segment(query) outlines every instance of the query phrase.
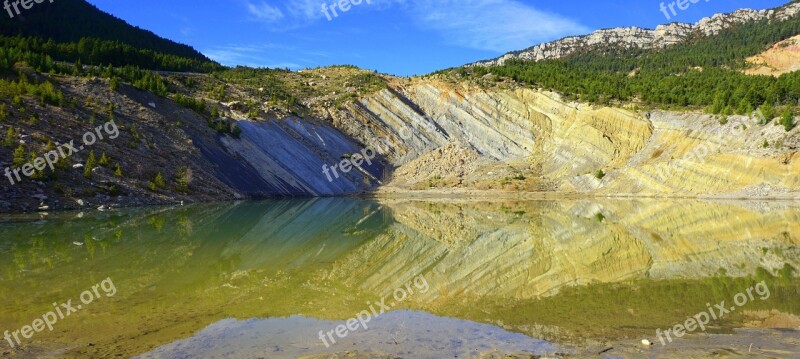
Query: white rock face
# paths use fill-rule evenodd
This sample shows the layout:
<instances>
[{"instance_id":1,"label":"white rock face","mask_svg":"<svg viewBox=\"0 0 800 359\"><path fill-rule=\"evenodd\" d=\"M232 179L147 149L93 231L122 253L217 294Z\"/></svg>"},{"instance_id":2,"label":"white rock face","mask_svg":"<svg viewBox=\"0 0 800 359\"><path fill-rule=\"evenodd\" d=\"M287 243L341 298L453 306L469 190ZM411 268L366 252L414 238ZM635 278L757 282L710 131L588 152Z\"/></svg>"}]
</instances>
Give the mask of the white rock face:
<instances>
[{"instance_id":1,"label":"white rock face","mask_svg":"<svg viewBox=\"0 0 800 359\"><path fill-rule=\"evenodd\" d=\"M544 43L519 52L512 52L493 60L483 61L472 65L486 66L501 65L507 61L513 59L540 61L551 59L559 59L583 50L591 50L591 48L612 46L627 49L638 48L643 49L662 48L681 43L692 35L697 34L708 36L717 34L723 29L739 24L767 19L774 21L782 21L795 16L800 12L800 3L793 3L777 9L763 10L741 9L728 14L717 14L711 17L704 18L695 24L675 23L657 26L654 30L635 27L630 27L598 30L589 35L568 37L552 42Z\"/></svg>"}]
</instances>

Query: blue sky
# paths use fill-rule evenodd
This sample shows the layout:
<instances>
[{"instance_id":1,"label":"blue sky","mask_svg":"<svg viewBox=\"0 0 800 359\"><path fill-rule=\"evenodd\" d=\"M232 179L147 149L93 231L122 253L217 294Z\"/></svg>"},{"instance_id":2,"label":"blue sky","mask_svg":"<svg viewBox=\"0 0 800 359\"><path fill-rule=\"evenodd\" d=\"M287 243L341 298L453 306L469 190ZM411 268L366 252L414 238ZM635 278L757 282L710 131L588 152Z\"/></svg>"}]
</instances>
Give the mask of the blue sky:
<instances>
[{"instance_id":1,"label":"blue sky","mask_svg":"<svg viewBox=\"0 0 800 359\"><path fill-rule=\"evenodd\" d=\"M539 43L567 36L584 34L597 29L624 26L652 27L672 21L693 22L718 12L729 12L739 8L765 9L782 5L787 0L702 0L668 19L658 8L662 0L600 1L572 0L369 0L363 0L344 13L337 5L337 18L330 9L327 17L322 8L322 4L332 5L335 0L143 0L131 1L109 0L87 0L92 4L136 26L150 30L161 36L190 45L215 60L228 66L239 65L296 69L337 64L352 64L360 67L398 75L422 74L497 56L509 51L523 49Z\"/></svg>"}]
</instances>

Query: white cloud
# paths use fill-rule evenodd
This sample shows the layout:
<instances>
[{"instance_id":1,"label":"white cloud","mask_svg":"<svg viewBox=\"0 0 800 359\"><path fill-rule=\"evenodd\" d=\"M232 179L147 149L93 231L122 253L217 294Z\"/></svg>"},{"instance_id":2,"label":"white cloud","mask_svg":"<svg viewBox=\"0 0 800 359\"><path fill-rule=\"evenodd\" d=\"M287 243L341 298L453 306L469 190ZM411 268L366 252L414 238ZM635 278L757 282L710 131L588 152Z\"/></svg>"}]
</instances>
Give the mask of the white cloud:
<instances>
[{"instance_id":1,"label":"white cloud","mask_svg":"<svg viewBox=\"0 0 800 359\"><path fill-rule=\"evenodd\" d=\"M461 47L497 52L520 50L547 41L570 35L586 34L591 30L574 20L561 15L540 10L519 0L371 0L371 5L363 0L358 8L371 11L397 11L411 16L416 25L421 29L439 34L446 43ZM307 26L325 19L322 9L322 3L329 5L339 0L290 0L282 2L282 7L273 6L263 2L256 5L249 0L245 0L250 13L258 19L272 23L280 22L282 26L274 31L285 31ZM372 16L369 14L348 14L346 16Z\"/></svg>"},{"instance_id":2,"label":"white cloud","mask_svg":"<svg viewBox=\"0 0 800 359\"><path fill-rule=\"evenodd\" d=\"M475 49L502 52L526 48L539 43L568 35L588 33L589 29L575 21L556 14L548 13L514 0L413 0L412 12L421 26L441 33L445 41L455 45Z\"/></svg>"},{"instance_id":3,"label":"white cloud","mask_svg":"<svg viewBox=\"0 0 800 359\"><path fill-rule=\"evenodd\" d=\"M230 45L218 46L202 51L204 55L215 61L227 66L235 66L239 65L253 67L288 68L295 70L309 66L317 62L309 60L300 61L300 63L277 60L273 58L275 53L286 54L291 54L292 59L307 55L308 53L295 48L279 44L267 43L268 44L246 45ZM321 53L312 53L312 55L319 56L326 55Z\"/></svg>"},{"instance_id":4,"label":"white cloud","mask_svg":"<svg viewBox=\"0 0 800 359\"><path fill-rule=\"evenodd\" d=\"M320 6L327 0L292 0L287 7L288 12L294 17L300 19L312 21L317 20L323 17L322 7Z\"/></svg>"},{"instance_id":5,"label":"white cloud","mask_svg":"<svg viewBox=\"0 0 800 359\"><path fill-rule=\"evenodd\" d=\"M256 19L267 22L276 22L284 18L284 13L276 6L269 5L265 2L261 2L257 4L248 1L246 4L248 12L256 18Z\"/></svg>"}]
</instances>

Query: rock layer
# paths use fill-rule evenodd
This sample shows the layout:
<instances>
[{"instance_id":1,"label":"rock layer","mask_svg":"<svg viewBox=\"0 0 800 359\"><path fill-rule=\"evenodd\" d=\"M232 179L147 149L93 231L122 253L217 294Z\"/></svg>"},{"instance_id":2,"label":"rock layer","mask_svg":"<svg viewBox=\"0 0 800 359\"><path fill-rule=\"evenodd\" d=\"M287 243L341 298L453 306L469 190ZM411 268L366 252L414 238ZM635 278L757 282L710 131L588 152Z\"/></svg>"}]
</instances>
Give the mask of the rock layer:
<instances>
[{"instance_id":1,"label":"rock layer","mask_svg":"<svg viewBox=\"0 0 800 359\"><path fill-rule=\"evenodd\" d=\"M730 196L757 197L773 196L798 197L800 165L797 161L800 128L787 133L781 126L757 124L759 120L734 115L723 125L713 116L696 113L657 112L647 113L568 102L556 94L532 89L484 90L464 85L457 86L433 80L420 80L401 84L367 97L334 115L334 125L364 145L377 142L384 147L387 160L396 168L390 184L396 187L414 189L429 187L505 188L500 183L519 182L526 190L572 192L602 195Z\"/></svg>"}]
</instances>

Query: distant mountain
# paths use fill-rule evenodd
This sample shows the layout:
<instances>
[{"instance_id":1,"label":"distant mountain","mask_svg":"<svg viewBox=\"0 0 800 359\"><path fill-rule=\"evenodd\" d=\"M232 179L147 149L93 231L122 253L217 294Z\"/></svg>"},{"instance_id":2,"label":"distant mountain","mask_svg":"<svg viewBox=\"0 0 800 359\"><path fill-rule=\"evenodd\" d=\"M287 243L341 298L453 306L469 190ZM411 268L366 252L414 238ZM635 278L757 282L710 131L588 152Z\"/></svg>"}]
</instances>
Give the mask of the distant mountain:
<instances>
[{"instance_id":1,"label":"distant mountain","mask_svg":"<svg viewBox=\"0 0 800 359\"><path fill-rule=\"evenodd\" d=\"M588 35L567 37L556 41L540 44L521 51L514 51L495 59L478 62L474 65L501 65L510 60L528 60L537 61L559 59L570 55L590 52L598 50L603 51L610 48L623 49L653 49L662 48L685 42L691 39L715 35L722 30L733 26L762 20L781 21L797 16L800 12L800 2L794 2L775 9L763 10L741 9L728 14L718 14L705 18L694 24L680 23L676 22L665 25L661 25L652 30L635 27L630 27L598 30Z\"/></svg>"},{"instance_id":2,"label":"distant mountain","mask_svg":"<svg viewBox=\"0 0 800 359\"><path fill-rule=\"evenodd\" d=\"M84 0L60 0L53 2L44 2L28 10L24 10L13 18L9 18L5 12L0 17L0 35L13 36L32 36L52 40L58 43L76 43L82 38L87 37L96 39L120 42L139 49L145 49L160 53L206 62L212 61L190 46L182 44L160 37L152 32L130 25L124 21L100 10Z\"/></svg>"}]
</instances>

